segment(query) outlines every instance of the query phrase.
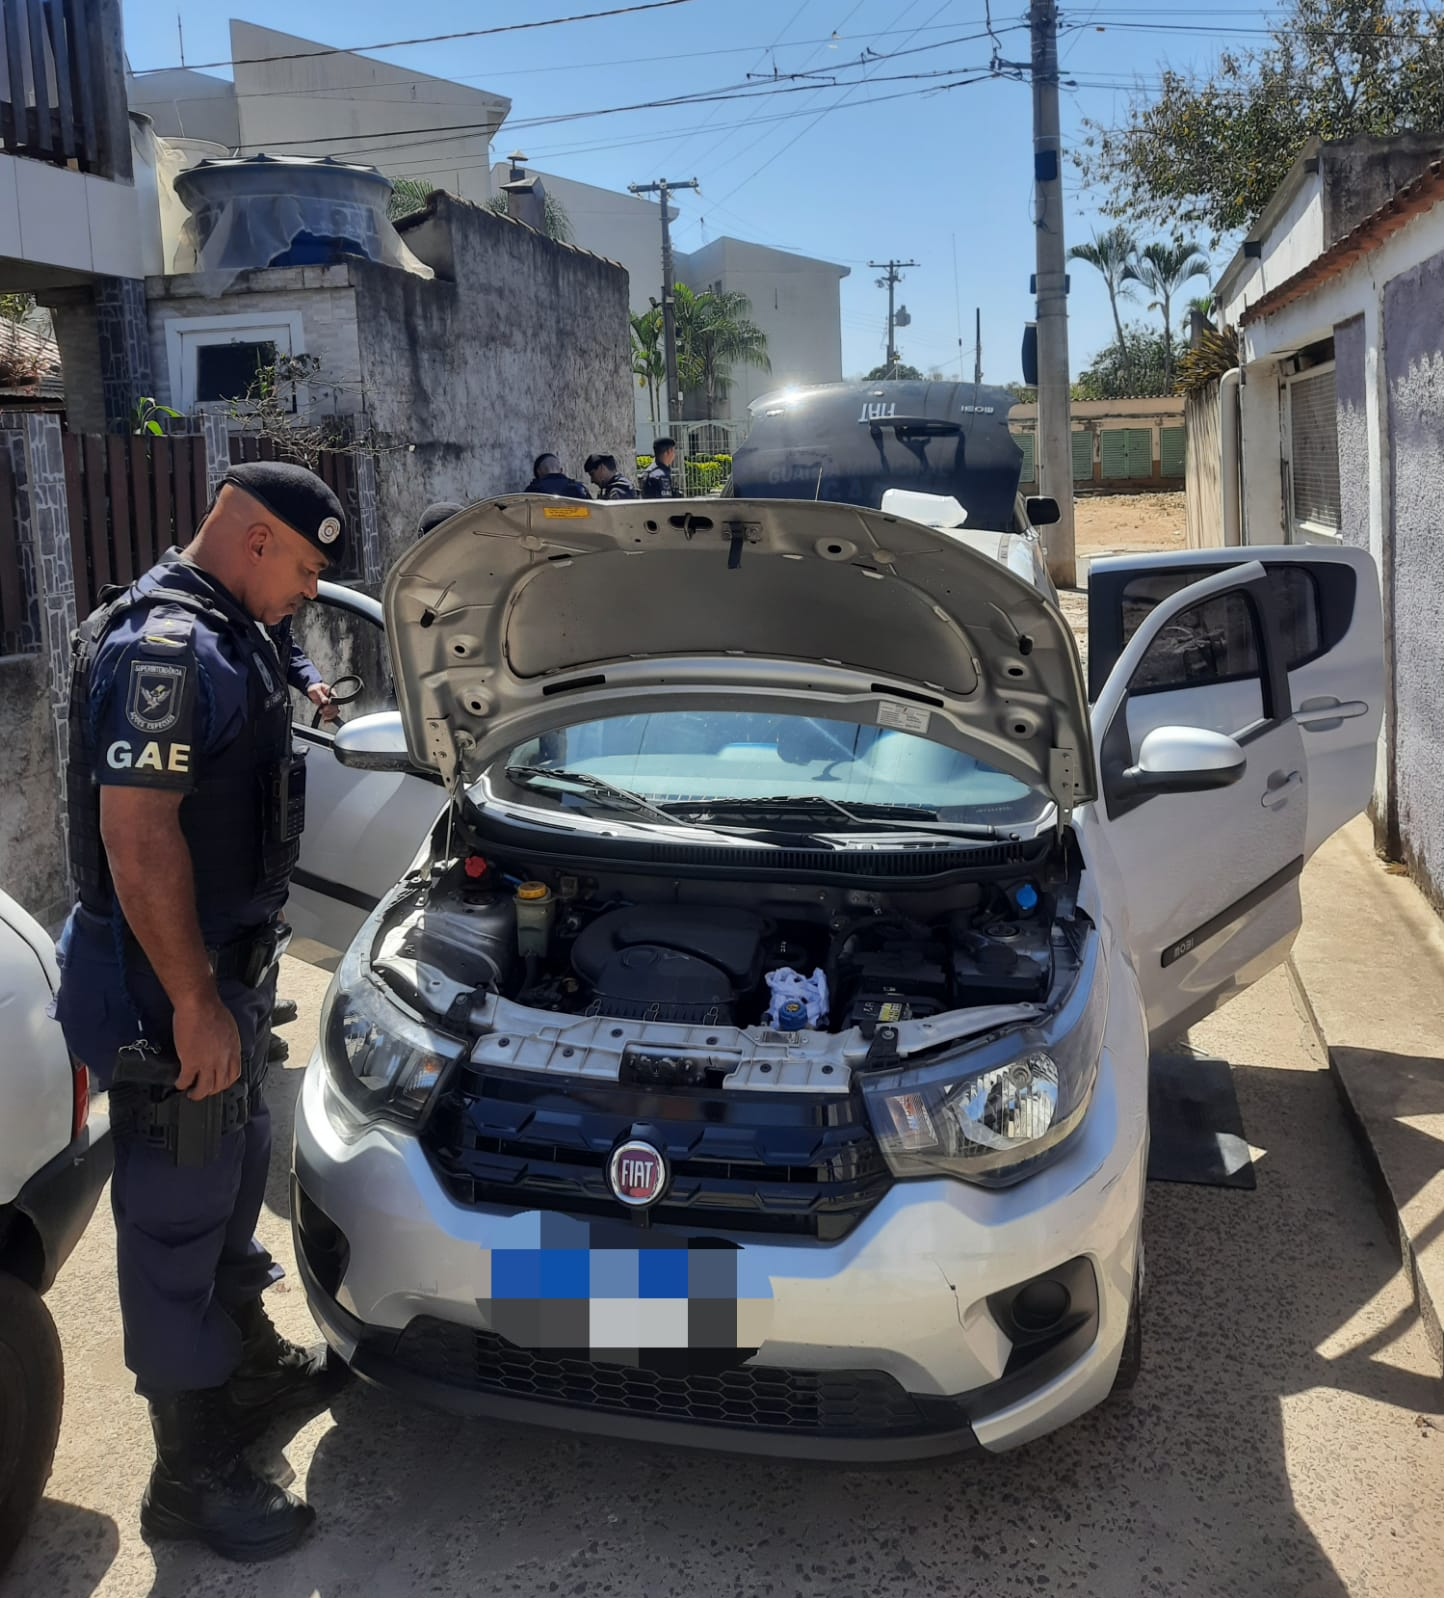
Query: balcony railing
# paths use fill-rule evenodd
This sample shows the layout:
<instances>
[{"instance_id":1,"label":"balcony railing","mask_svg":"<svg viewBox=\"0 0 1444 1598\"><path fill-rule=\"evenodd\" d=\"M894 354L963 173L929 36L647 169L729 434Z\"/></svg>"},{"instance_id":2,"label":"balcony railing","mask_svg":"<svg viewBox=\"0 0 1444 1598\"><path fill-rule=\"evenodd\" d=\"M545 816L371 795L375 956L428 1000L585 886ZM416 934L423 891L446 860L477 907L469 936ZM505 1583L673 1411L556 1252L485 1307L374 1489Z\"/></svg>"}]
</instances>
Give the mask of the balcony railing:
<instances>
[{"instance_id":1,"label":"balcony railing","mask_svg":"<svg viewBox=\"0 0 1444 1598\"><path fill-rule=\"evenodd\" d=\"M111 178L129 179L131 171L119 0L0 0L0 149L8 153Z\"/></svg>"}]
</instances>

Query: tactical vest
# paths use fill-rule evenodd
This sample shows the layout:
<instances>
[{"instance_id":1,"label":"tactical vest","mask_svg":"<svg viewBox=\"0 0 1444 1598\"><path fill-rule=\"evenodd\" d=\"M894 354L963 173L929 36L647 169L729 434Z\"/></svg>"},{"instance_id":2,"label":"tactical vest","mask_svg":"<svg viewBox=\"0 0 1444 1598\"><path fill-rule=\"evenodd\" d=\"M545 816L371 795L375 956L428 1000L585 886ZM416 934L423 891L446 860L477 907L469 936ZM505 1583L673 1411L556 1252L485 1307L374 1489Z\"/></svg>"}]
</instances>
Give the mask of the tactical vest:
<instances>
[{"instance_id":1,"label":"tactical vest","mask_svg":"<svg viewBox=\"0 0 1444 1598\"><path fill-rule=\"evenodd\" d=\"M69 711L69 763L67 787L70 864L81 905L107 917L114 908L113 887L101 836L99 797L90 713L91 676L99 646L120 619L134 610L176 606L228 634L250 660L247 713L234 739L219 754L207 757L198 786L181 800L178 819L192 859L197 911L203 937L212 941L212 921L243 906L254 906L256 923L267 921L283 906L299 851L299 817L293 811L289 828L276 818L275 798L278 782L292 753L289 701L275 653L254 624L203 595L162 587L141 591L136 584L120 592L102 591L103 603L73 633Z\"/></svg>"}]
</instances>

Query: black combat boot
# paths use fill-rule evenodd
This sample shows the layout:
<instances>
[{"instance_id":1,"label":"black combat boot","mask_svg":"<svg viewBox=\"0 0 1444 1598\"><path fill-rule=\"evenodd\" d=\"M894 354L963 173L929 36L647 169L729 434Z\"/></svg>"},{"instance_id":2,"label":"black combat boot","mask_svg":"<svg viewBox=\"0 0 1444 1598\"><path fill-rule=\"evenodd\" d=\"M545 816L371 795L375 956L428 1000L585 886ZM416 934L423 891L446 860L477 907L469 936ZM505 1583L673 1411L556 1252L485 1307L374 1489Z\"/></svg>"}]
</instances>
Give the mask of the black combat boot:
<instances>
[{"instance_id":1,"label":"black combat boot","mask_svg":"<svg viewBox=\"0 0 1444 1598\"><path fill-rule=\"evenodd\" d=\"M282 1337L272 1324L259 1297L229 1311L243 1338L241 1359L222 1391L236 1434L249 1441L260 1435L273 1416L310 1406L320 1410L345 1383L349 1374L344 1363L332 1356L324 1342L303 1348Z\"/></svg>"},{"instance_id":2,"label":"black combat boot","mask_svg":"<svg viewBox=\"0 0 1444 1598\"><path fill-rule=\"evenodd\" d=\"M290 1024L298 1018L298 1002L293 999L276 999L271 1015L271 1023L274 1028Z\"/></svg>"},{"instance_id":3,"label":"black combat boot","mask_svg":"<svg viewBox=\"0 0 1444 1598\"><path fill-rule=\"evenodd\" d=\"M314 1522L314 1511L284 1488L256 1473L244 1458L219 1389L179 1393L149 1402L157 1459L141 1504L141 1529L153 1539L202 1542L224 1558L257 1562L277 1556L297 1545Z\"/></svg>"},{"instance_id":4,"label":"black combat boot","mask_svg":"<svg viewBox=\"0 0 1444 1598\"><path fill-rule=\"evenodd\" d=\"M285 1063L289 1058L289 1042L277 1034L272 1033L268 1041L267 1050L267 1064L278 1064Z\"/></svg>"}]
</instances>

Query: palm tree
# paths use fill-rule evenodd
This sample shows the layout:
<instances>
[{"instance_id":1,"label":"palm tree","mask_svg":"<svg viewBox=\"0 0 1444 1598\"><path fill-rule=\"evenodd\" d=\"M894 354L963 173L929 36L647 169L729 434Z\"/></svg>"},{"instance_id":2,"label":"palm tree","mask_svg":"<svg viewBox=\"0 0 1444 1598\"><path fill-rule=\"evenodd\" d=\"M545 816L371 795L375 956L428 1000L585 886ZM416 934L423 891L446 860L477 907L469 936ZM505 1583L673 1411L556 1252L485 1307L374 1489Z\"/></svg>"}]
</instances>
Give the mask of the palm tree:
<instances>
[{"instance_id":1,"label":"palm tree","mask_svg":"<svg viewBox=\"0 0 1444 1598\"><path fill-rule=\"evenodd\" d=\"M703 393L706 418L716 419L725 405L733 368L739 364L770 372L766 333L750 320L751 306L747 296L735 290L705 290L698 294L680 282L674 286L674 299L679 383L683 390Z\"/></svg>"},{"instance_id":2,"label":"palm tree","mask_svg":"<svg viewBox=\"0 0 1444 1598\"><path fill-rule=\"evenodd\" d=\"M1074 246L1068 251L1069 258L1084 261L1099 271L1105 282L1117 336L1120 362L1125 371L1130 364L1128 347L1119 307L1120 298L1127 293L1131 269L1134 265L1138 247L1136 237L1125 225L1118 224L1101 233L1095 232L1092 242Z\"/></svg>"},{"instance_id":3,"label":"palm tree","mask_svg":"<svg viewBox=\"0 0 1444 1598\"><path fill-rule=\"evenodd\" d=\"M665 362L662 344L662 319L660 309L654 305L650 311L631 315L632 353L632 371L641 387L647 389L651 421L655 432L660 426L660 393L665 380Z\"/></svg>"},{"instance_id":4,"label":"palm tree","mask_svg":"<svg viewBox=\"0 0 1444 1598\"><path fill-rule=\"evenodd\" d=\"M1193 278L1209 275L1209 263L1193 242L1176 238L1171 243L1157 242L1147 245L1125 272L1126 281L1137 283L1155 297L1148 308L1162 312L1164 348L1164 375L1166 391L1172 392L1173 379L1172 299Z\"/></svg>"},{"instance_id":5,"label":"palm tree","mask_svg":"<svg viewBox=\"0 0 1444 1598\"><path fill-rule=\"evenodd\" d=\"M388 218L393 221L425 207L429 195L433 192L435 185L423 179L399 177L392 180L392 190L388 205Z\"/></svg>"},{"instance_id":6,"label":"palm tree","mask_svg":"<svg viewBox=\"0 0 1444 1598\"><path fill-rule=\"evenodd\" d=\"M573 241L573 228L568 214L561 202L551 194L544 192L544 221L542 230L545 236L558 242L569 243ZM504 194L498 194L483 202L485 208L499 215L509 215L508 197Z\"/></svg>"}]
</instances>

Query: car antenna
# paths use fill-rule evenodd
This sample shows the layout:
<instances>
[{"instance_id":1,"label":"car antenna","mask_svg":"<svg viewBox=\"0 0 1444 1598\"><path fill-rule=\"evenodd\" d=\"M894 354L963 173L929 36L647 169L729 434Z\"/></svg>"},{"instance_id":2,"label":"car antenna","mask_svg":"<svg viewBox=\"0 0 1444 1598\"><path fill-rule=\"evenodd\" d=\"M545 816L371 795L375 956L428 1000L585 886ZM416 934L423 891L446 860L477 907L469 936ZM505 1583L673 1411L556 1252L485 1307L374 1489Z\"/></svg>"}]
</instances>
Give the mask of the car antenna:
<instances>
[{"instance_id":1,"label":"car antenna","mask_svg":"<svg viewBox=\"0 0 1444 1598\"><path fill-rule=\"evenodd\" d=\"M817 481L815 489L814 498L815 502L820 501L820 492L824 469L824 463L819 462Z\"/></svg>"}]
</instances>

